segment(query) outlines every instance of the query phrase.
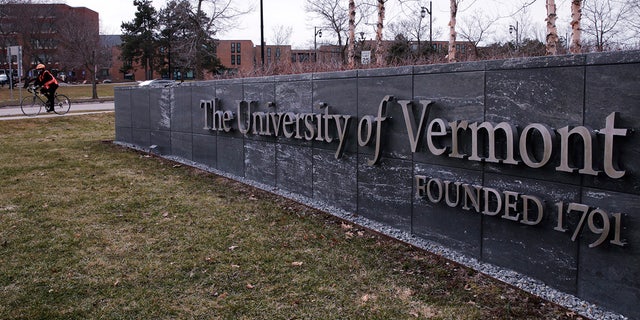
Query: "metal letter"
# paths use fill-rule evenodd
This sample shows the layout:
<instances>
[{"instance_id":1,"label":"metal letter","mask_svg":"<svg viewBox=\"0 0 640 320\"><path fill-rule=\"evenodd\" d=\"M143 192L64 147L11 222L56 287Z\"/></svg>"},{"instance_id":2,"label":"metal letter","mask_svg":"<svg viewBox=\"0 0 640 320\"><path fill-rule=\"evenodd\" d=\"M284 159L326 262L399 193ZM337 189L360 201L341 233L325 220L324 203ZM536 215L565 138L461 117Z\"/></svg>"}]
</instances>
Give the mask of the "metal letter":
<instances>
[{"instance_id":1,"label":"metal letter","mask_svg":"<svg viewBox=\"0 0 640 320\"><path fill-rule=\"evenodd\" d=\"M372 165L376 164L379 160L380 156L381 143L382 129L382 122L387 119L386 114L386 110L389 102L395 101L394 96L388 95L381 101L378 110L378 114L375 119L376 123L376 143L374 153L374 157L368 161L368 165Z\"/></svg>"},{"instance_id":2,"label":"metal letter","mask_svg":"<svg viewBox=\"0 0 640 320\"><path fill-rule=\"evenodd\" d=\"M436 118L428 124L427 133L427 144L430 152L434 155L441 155L446 151L446 147L439 148L435 145L433 141L433 137L443 137L447 135L447 126L446 122L442 119ZM438 125L439 131L435 132L434 127L436 125Z\"/></svg>"},{"instance_id":3,"label":"metal letter","mask_svg":"<svg viewBox=\"0 0 640 320\"><path fill-rule=\"evenodd\" d=\"M592 159L592 142L595 138L593 131L583 126L579 126L569 130L569 126L566 126L557 130L560 135L561 145L561 164L556 169L557 171L570 172L575 172L574 168L569 167L569 139L572 134L578 134L582 139L584 152L583 157L584 167L578 171L582 174L597 175L599 171L593 170Z\"/></svg>"},{"instance_id":4,"label":"metal letter","mask_svg":"<svg viewBox=\"0 0 640 320\"><path fill-rule=\"evenodd\" d=\"M523 205L522 220L521 218L520 222L527 225L535 225L539 224L542 220L544 215L543 207L543 203L538 197L531 195L522 195ZM529 203L530 201L534 204L537 210L537 218L533 221L529 219Z\"/></svg>"},{"instance_id":5,"label":"metal letter","mask_svg":"<svg viewBox=\"0 0 640 320\"><path fill-rule=\"evenodd\" d=\"M460 154L459 152L459 148L458 129L462 129L466 130L468 127L468 121L464 120L465 121L458 121L450 122L449 124L451 128L452 142L451 148L451 152L448 157L459 158L464 158L465 156L464 154Z\"/></svg>"},{"instance_id":6,"label":"metal letter","mask_svg":"<svg viewBox=\"0 0 640 320\"><path fill-rule=\"evenodd\" d=\"M349 120L351 119L351 115L334 115L335 122L337 130L339 142L338 148L335 154L335 158L338 159L343 156L343 151L345 146L344 143L347 131L348 131ZM341 123L340 118L344 118L344 124Z\"/></svg>"},{"instance_id":7,"label":"metal letter","mask_svg":"<svg viewBox=\"0 0 640 320\"><path fill-rule=\"evenodd\" d=\"M413 112L413 108L409 109L409 105L413 106L413 102L408 100L399 100L398 102L402 108L404 118L408 136L412 152L415 153L420 142L422 137L423 126L425 119L427 119L430 112L431 104L434 102L427 100L420 100L418 104L422 106L419 122L417 125L417 131L413 129L416 124L415 117Z\"/></svg>"},{"instance_id":8,"label":"metal letter","mask_svg":"<svg viewBox=\"0 0 640 320\"><path fill-rule=\"evenodd\" d=\"M237 101L238 106L237 111L238 116L237 119L238 129L244 136L250 131L252 122L251 115L251 105L255 103L254 101L248 102L243 100L241 101ZM246 113L242 111L244 106L246 110Z\"/></svg>"},{"instance_id":9,"label":"metal letter","mask_svg":"<svg viewBox=\"0 0 640 320\"><path fill-rule=\"evenodd\" d=\"M297 122L296 119L297 119L296 115L292 112L288 112L284 114L283 121L282 120L283 133L286 138L290 138L294 136L296 130L292 131L288 130L290 126L295 124Z\"/></svg>"},{"instance_id":10,"label":"metal letter","mask_svg":"<svg viewBox=\"0 0 640 320\"><path fill-rule=\"evenodd\" d=\"M519 195L518 193L510 191L504 191L503 194L505 195L504 200L505 205L504 206L504 214L501 216L502 218L514 221L518 221L519 217L519 213L515 215L511 215L511 210L516 211L517 209L517 199Z\"/></svg>"},{"instance_id":11,"label":"metal letter","mask_svg":"<svg viewBox=\"0 0 640 320\"><path fill-rule=\"evenodd\" d=\"M469 203L469 199L472 205L476 212L480 213L480 202L479 202L481 195L481 191L482 187L475 185L463 184L462 186L464 190L464 205L462 208L465 210L470 210ZM471 188L475 189L475 196L471 189Z\"/></svg>"},{"instance_id":12,"label":"metal letter","mask_svg":"<svg viewBox=\"0 0 640 320\"><path fill-rule=\"evenodd\" d=\"M460 186L463 184L460 182L455 182L453 183L455 187L456 191L456 197L455 202L450 200L449 193L451 189L448 185L452 182L448 181L444 181L445 189L445 200L446 204L450 207L456 207L460 202Z\"/></svg>"},{"instance_id":13,"label":"metal letter","mask_svg":"<svg viewBox=\"0 0 640 320\"><path fill-rule=\"evenodd\" d=\"M417 175L415 176L416 184L416 188L417 196L420 198L424 198L426 194L426 176L421 175Z\"/></svg>"},{"instance_id":14,"label":"metal letter","mask_svg":"<svg viewBox=\"0 0 640 320\"><path fill-rule=\"evenodd\" d=\"M545 165L550 160L553 148L553 140L556 136L549 127L542 124L535 123L529 125L524 128L520 136L519 143L519 151L521 159L528 167L535 168L539 168ZM533 129L537 130L541 134L543 145L543 155L541 160L535 163L535 155L529 150L529 131Z\"/></svg>"},{"instance_id":15,"label":"metal letter","mask_svg":"<svg viewBox=\"0 0 640 320\"><path fill-rule=\"evenodd\" d=\"M427 189L426 187L427 195L428 199L433 203L437 203L441 201L443 196L443 191L442 180L435 178L431 178L427 183ZM437 197L432 196L432 182L436 184L435 185L437 189Z\"/></svg>"},{"instance_id":16,"label":"metal letter","mask_svg":"<svg viewBox=\"0 0 640 320\"><path fill-rule=\"evenodd\" d=\"M500 194L496 189L492 188L485 187L483 188L484 194L484 209L482 213L489 216L494 216L498 214L502 209L502 199ZM491 195L493 195L495 199L496 203L495 211L491 211L490 208L491 199Z\"/></svg>"},{"instance_id":17,"label":"metal letter","mask_svg":"<svg viewBox=\"0 0 640 320\"><path fill-rule=\"evenodd\" d=\"M503 162L509 164L519 164L514 158L514 148L515 132L518 130L513 126L505 122L499 123L495 128L491 122L484 122L479 125L477 123L473 123L469 126L472 131L472 154L468 159L474 161L479 161L484 160L478 156L479 148L478 133L479 129L485 129L487 133L488 147L488 157L484 159L485 161L495 163ZM501 130L504 132L506 139L506 154L505 159L500 160L496 157L495 134L497 130Z\"/></svg>"},{"instance_id":18,"label":"metal letter","mask_svg":"<svg viewBox=\"0 0 640 320\"><path fill-rule=\"evenodd\" d=\"M617 112L612 112L606 119L606 123L605 128L601 129L598 133L605 135L604 156L604 170L607 176L614 179L618 179L624 176L626 172L625 170L618 170L616 167L616 163L614 163L614 136L627 136L629 130L623 129L615 128L615 121L617 117Z\"/></svg>"}]
</instances>

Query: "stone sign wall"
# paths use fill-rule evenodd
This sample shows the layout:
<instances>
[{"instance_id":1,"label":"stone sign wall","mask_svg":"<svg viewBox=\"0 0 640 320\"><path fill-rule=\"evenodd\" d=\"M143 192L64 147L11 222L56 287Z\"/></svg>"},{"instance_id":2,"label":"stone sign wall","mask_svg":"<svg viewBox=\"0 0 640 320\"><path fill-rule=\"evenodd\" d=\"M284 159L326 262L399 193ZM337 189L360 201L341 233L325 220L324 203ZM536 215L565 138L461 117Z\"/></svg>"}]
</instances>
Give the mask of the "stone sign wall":
<instances>
[{"instance_id":1,"label":"stone sign wall","mask_svg":"<svg viewBox=\"0 0 640 320\"><path fill-rule=\"evenodd\" d=\"M168 88L130 87L116 88L116 140L165 156L179 157L239 177L284 190L393 226L489 263L514 270L540 280L550 286L633 318L640 318L640 136L637 131L640 126L640 51L365 70L188 83Z\"/></svg>"}]
</instances>

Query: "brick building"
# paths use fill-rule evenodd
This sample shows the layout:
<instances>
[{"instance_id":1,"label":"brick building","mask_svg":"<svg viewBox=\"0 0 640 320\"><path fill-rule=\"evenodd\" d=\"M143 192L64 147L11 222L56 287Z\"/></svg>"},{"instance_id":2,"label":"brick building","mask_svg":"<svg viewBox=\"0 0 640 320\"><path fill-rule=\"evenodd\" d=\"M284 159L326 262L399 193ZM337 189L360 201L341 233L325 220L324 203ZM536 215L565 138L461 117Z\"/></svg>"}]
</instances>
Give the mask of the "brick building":
<instances>
[{"instance_id":1,"label":"brick building","mask_svg":"<svg viewBox=\"0 0 640 320\"><path fill-rule=\"evenodd\" d=\"M70 19L75 19L74 23L81 25L89 35L94 34L97 39L99 35L99 16L97 12L84 7L72 7L65 4L5 4L0 7L0 68L5 69L9 68L7 57L7 47L16 46L22 46L22 69L26 72L39 63L43 63L50 69L56 71L63 71L62 78L72 77L77 80L84 80L88 76L88 72L66 68L61 62L65 53L60 47L61 38ZM14 62L11 69L18 69Z\"/></svg>"}]
</instances>

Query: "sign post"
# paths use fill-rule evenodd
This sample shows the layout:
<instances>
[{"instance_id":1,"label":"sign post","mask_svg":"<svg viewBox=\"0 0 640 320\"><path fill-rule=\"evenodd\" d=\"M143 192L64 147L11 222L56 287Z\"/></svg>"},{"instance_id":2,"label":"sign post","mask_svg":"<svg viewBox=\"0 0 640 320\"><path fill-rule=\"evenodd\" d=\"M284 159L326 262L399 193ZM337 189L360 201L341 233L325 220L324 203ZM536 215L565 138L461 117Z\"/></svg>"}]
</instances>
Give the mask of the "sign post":
<instances>
[{"instance_id":1,"label":"sign post","mask_svg":"<svg viewBox=\"0 0 640 320\"><path fill-rule=\"evenodd\" d=\"M17 64L17 68L16 72L17 76L17 83L20 83L20 78L22 74L22 46L9 46L7 54L7 59L9 63L9 74L8 79L9 77L10 92L11 100L13 100L13 89L15 84L13 77L13 63L14 59L13 56L16 56L15 60ZM21 90L20 93L21 95Z\"/></svg>"}]
</instances>

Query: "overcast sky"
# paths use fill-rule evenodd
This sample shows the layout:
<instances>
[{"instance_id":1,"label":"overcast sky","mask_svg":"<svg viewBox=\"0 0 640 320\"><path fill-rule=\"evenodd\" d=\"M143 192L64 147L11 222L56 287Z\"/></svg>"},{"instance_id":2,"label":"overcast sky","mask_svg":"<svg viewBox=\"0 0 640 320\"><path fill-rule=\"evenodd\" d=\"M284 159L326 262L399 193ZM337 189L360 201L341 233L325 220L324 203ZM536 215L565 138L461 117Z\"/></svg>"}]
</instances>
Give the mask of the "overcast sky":
<instances>
[{"instance_id":1,"label":"overcast sky","mask_svg":"<svg viewBox=\"0 0 640 320\"><path fill-rule=\"evenodd\" d=\"M291 37L291 44L297 48L308 48L313 46L314 34L314 26L318 26L321 22L305 12L304 7L305 0L263 0L264 16L264 34L266 43L272 43L274 29L278 26L291 26L293 30ZM459 22L471 16L477 16L480 12L488 17L494 17L496 22L493 26L492 36L487 39L489 42L509 40L508 26L517 20L522 18L522 13L512 15L521 2L528 2L524 0L464 0L459 10ZM60 0L71 6L78 7L86 7L99 13L101 33L106 34L121 34L120 27L121 23L131 21L136 10L132 0ZM260 44L260 0L233 1L245 6L253 6L254 10L239 20L237 29L227 30L219 35L220 39L250 39L256 44ZM529 26L522 27L521 34L525 37L540 37L540 32L544 32L545 0L537 0L528 8ZM447 26L449 19L449 0L432 0L434 23L433 27L435 35L440 35L440 39L445 40L447 36ZM387 5L386 25L413 15L417 17L420 12L410 12L407 7L401 8L398 0L388 0ZM560 37L568 31L570 0L556 0L558 8L558 24ZM364 26L358 28L357 32L364 31L367 39L374 38L374 26ZM167 0L153 0L154 7L158 10L165 6ZM421 5L428 7L430 1L422 0ZM325 31L323 39L317 39L320 43L329 36ZM428 15L422 22L428 24Z\"/></svg>"}]
</instances>

